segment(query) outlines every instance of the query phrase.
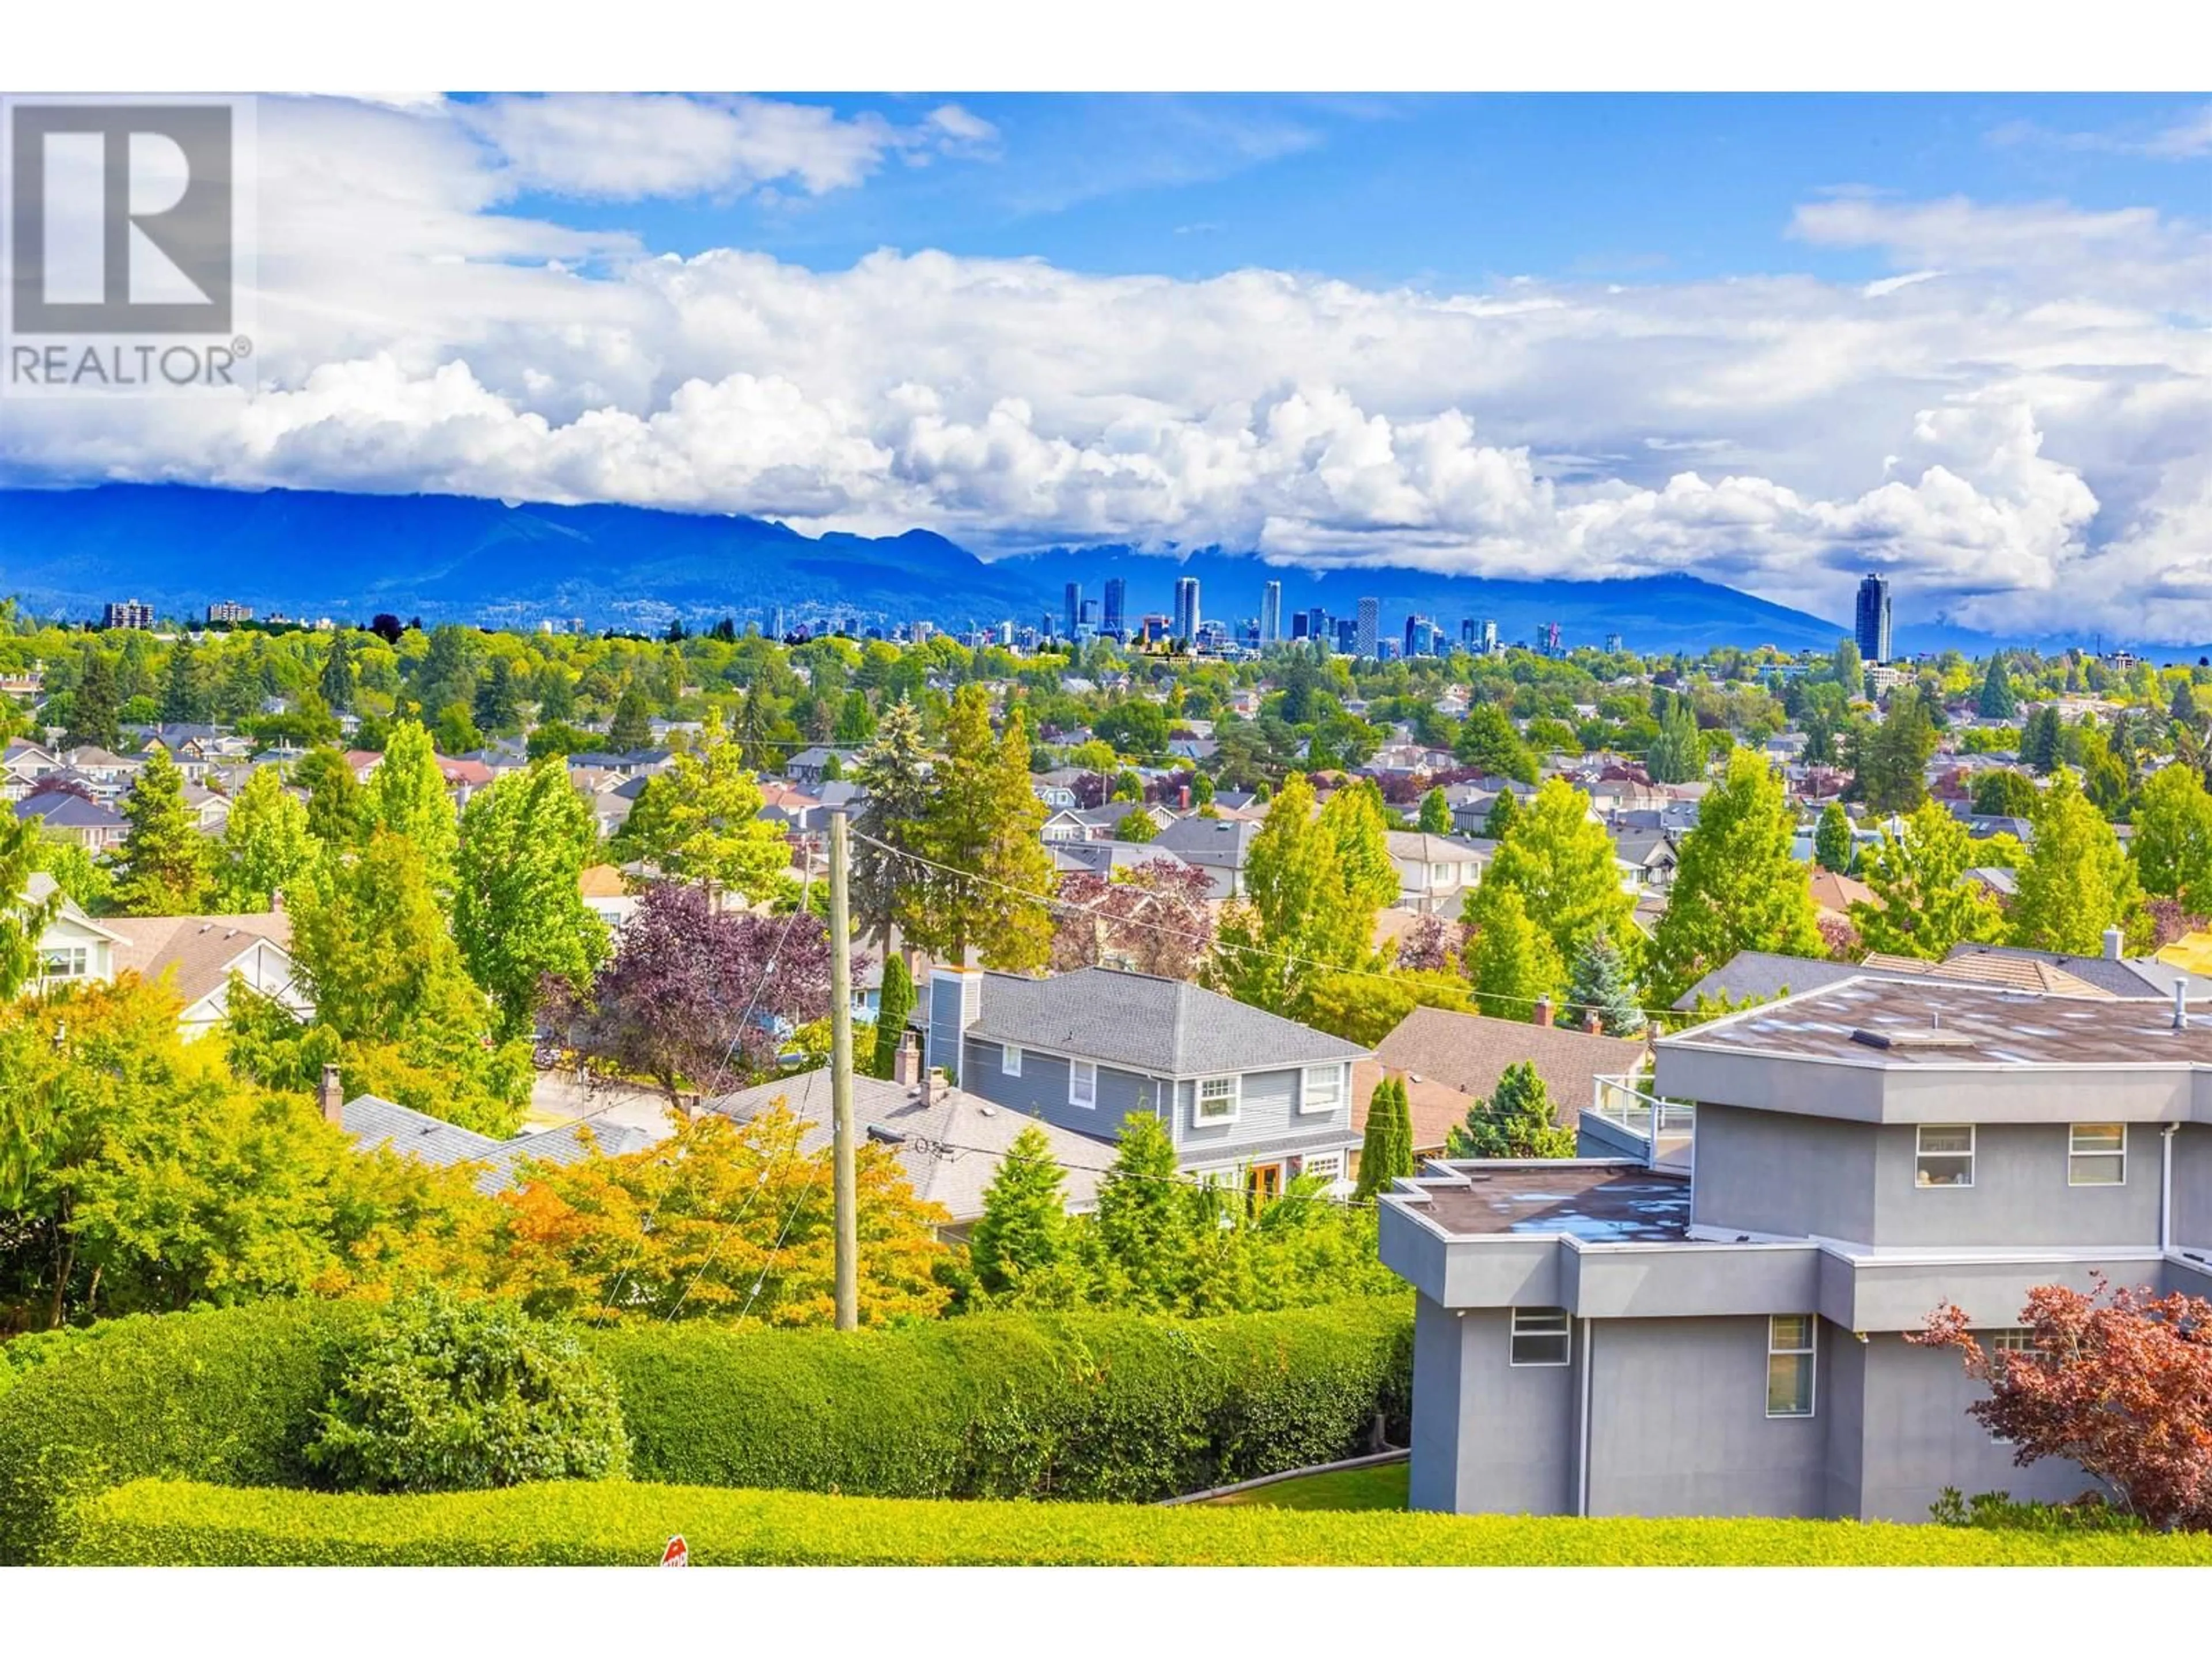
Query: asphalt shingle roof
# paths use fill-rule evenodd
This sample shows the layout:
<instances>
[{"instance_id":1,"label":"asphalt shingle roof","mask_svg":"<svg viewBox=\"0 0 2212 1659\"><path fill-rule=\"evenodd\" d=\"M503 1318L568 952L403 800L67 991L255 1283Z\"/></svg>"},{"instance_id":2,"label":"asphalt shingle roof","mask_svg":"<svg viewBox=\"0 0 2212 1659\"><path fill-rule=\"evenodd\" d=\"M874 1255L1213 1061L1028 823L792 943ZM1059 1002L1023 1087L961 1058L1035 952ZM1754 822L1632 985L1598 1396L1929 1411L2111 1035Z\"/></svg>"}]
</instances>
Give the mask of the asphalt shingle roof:
<instances>
[{"instance_id":1,"label":"asphalt shingle roof","mask_svg":"<svg viewBox=\"0 0 2212 1659\"><path fill-rule=\"evenodd\" d=\"M1368 1051L1347 1042L1182 981L1103 969L1085 969L1043 979L995 972L983 975L980 1014L971 1030L984 1038L1103 1061L1116 1066L1166 1077L1193 1077L1361 1058Z\"/></svg>"},{"instance_id":2,"label":"asphalt shingle roof","mask_svg":"<svg viewBox=\"0 0 2212 1659\"><path fill-rule=\"evenodd\" d=\"M370 1152L382 1146L437 1168L475 1162L484 1166L476 1178L477 1189L490 1195L516 1184L518 1166L525 1158L564 1166L580 1161L594 1149L605 1156L618 1156L653 1144L653 1136L637 1128L606 1122L577 1122L501 1141L370 1094L343 1103L342 1125L360 1151ZM586 1146L586 1130L594 1146Z\"/></svg>"}]
</instances>

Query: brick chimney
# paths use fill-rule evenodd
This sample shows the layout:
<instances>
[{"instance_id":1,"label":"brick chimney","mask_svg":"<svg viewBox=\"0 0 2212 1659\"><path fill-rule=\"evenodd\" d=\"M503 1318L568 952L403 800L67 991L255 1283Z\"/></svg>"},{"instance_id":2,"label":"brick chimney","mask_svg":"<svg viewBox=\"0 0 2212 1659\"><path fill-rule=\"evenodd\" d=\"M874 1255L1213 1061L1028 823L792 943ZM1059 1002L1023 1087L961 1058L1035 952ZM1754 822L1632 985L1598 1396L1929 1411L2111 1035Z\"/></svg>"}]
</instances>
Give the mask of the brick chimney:
<instances>
[{"instance_id":1,"label":"brick chimney","mask_svg":"<svg viewBox=\"0 0 2212 1659\"><path fill-rule=\"evenodd\" d=\"M1178 807L1187 811L1191 805L1191 788L1188 784L1178 787Z\"/></svg>"},{"instance_id":2,"label":"brick chimney","mask_svg":"<svg viewBox=\"0 0 2212 1659\"><path fill-rule=\"evenodd\" d=\"M917 1079L918 1046L915 1034L910 1031L902 1034L896 1048L893 1061L893 1081L902 1088L910 1088L915 1085Z\"/></svg>"},{"instance_id":3,"label":"brick chimney","mask_svg":"<svg viewBox=\"0 0 2212 1659\"><path fill-rule=\"evenodd\" d=\"M1547 994L1539 998L1534 1004L1532 1017L1533 1023L1538 1025L1548 1026L1553 1023L1553 1006L1551 997Z\"/></svg>"},{"instance_id":4,"label":"brick chimney","mask_svg":"<svg viewBox=\"0 0 2212 1659\"><path fill-rule=\"evenodd\" d=\"M336 1063L325 1063L317 1092L318 1103L321 1115L327 1122L343 1124L343 1094L340 1069Z\"/></svg>"},{"instance_id":5,"label":"brick chimney","mask_svg":"<svg viewBox=\"0 0 2212 1659\"><path fill-rule=\"evenodd\" d=\"M1585 1010L1582 1028L1586 1034L1595 1036L1601 1033L1602 1022L1599 1012L1594 1008Z\"/></svg>"}]
</instances>

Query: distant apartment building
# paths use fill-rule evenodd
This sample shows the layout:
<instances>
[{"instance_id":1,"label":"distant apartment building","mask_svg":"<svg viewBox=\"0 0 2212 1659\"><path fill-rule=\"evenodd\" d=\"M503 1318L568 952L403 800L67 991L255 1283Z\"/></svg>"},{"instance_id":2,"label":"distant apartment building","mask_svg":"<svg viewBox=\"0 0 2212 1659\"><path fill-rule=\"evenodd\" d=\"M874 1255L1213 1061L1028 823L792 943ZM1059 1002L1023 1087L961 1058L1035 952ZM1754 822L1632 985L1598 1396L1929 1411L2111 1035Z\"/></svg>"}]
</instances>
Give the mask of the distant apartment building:
<instances>
[{"instance_id":1,"label":"distant apartment building","mask_svg":"<svg viewBox=\"0 0 2212 1659\"><path fill-rule=\"evenodd\" d=\"M1479 639L1480 649L1486 654L1496 654L1499 647L1498 625L1496 621L1486 619L1480 622Z\"/></svg>"},{"instance_id":2,"label":"distant apartment building","mask_svg":"<svg viewBox=\"0 0 2212 1659\"><path fill-rule=\"evenodd\" d=\"M1126 580L1119 577L1109 579L1104 584L1102 631L1119 638L1126 637Z\"/></svg>"},{"instance_id":3,"label":"distant apartment building","mask_svg":"<svg viewBox=\"0 0 2212 1659\"><path fill-rule=\"evenodd\" d=\"M1158 613L1150 613L1142 617L1139 626L1139 637L1146 644L1163 642L1171 638L1173 619L1168 616Z\"/></svg>"},{"instance_id":4,"label":"distant apartment building","mask_svg":"<svg viewBox=\"0 0 2212 1659\"><path fill-rule=\"evenodd\" d=\"M1270 580L1265 583L1260 626L1260 641L1263 646L1281 642L1285 637L1282 627L1282 583L1279 580Z\"/></svg>"},{"instance_id":5,"label":"distant apartment building","mask_svg":"<svg viewBox=\"0 0 2212 1659\"><path fill-rule=\"evenodd\" d=\"M1338 654L1351 656L1357 654L1358 642L1358 623L1354 618L1339 618L1334 621L1334 649Z\"/></svg>"},{"instance_id":6,"label":"distant apartment building","mask_svg":"<svg viewBox=\"0 0 2212 1659\"><path fill-rule=\"evenodd\" d=\"M102 627L110 629L150 629L154 624L154 613L151 606L134 599L120 602L107 602L103 607Z\"/></svg>"},{"instance_id":7,"label":"distant apartment building","mask_svg":"<svg viewBox=\"0 0 2212 1659\"><path fill-rule=\"evenodd\" d=\"M229 601L210 603L206 608L206 621L210 623L236 623L253 621L255 613L253 608Z\"/></svg>"},{"instance_id":8,"label":"distant apartment building","mask_svg":"<svg viewBox=\"0 0 2212 1659\"><path fill-rule=\"evenodd\" d=\"M1073 638L1080 623L1082 600L1080 584L1071 581L1065 585L1062 628L1061 634L1064 638Z\"/></svg>"},{"instance_id":9,"label":"distant apartment building","mask_svg":"<svg viewBox=\"0 0 2212 1659\"><path fill-rule=\"evenodd\" d=\"M1625 649L1623 635L1618 632L1613 632L1605 635L1603 649L1609 654L1621 653Z\"/></svg>"},{"instance_id":10,"label":"distant apartment building","mask_svg":"<svg viewBox=\"0 0 2212 1659\"><path fill-rule=\"evenodd\" d=\"M1877 574L1870 573L1864 577L1857 590L1856 614L1856 641L1862 660L1869 665L1887 663L1892 656L1892 604L1888 580Z\"/></svg>"},{"instance_id":11,"label":"distant apartment building","mask_svg":"<svg viewBox=\"0 0 2212 1659\"><path fill-rule=\"evenodd\" d=\"M1357 603L1353 654L1371 660L1376 657L1379 629L1379 601L1373 598L1360 598Z\"/></svg>"},{"instance_id":12,"label":"distant apartment building","mask_svg":"<svg viewBox=\"0 0 2212 1659\"><path fill-rule=\"evenodd\" d=\"M1443 630L1426 617L1416 615L1407 617L1403 639L1403 651L1406 657L1440 654L1443 639Z\"/></svg>"},{"instance_id":13,"label":"distant apartment building","mask_svg":"<svg viewBox=\"0 0 2212 1659\"><path fill-rule=\"evenodd\" d=\"M1200 584L1197 578L1186 576L1177 579L1175 585L1173 627L1176 638L1194 642L1198 637L1202 620L1200 611Z\"/></svg>"}]
</instances>

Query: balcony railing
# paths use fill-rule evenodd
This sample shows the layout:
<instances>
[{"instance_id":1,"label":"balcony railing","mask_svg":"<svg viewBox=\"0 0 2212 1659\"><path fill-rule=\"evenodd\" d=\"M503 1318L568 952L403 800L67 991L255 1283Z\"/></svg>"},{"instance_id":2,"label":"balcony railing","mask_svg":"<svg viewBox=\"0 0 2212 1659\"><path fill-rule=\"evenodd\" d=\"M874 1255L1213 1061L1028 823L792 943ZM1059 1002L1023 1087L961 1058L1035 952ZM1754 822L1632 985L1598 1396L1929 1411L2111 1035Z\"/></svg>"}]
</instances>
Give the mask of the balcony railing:
<instances>
[{"instance_id":1,"label":"balcony railing","mask_svg":"<svg viewBox=\"0 0 2212 1659\"><path fill-rule=\"evenodd\" d=\"M1687 1164L1694 1129L1695 1110L1693 1103L1661 1098L1638 1086L1641 1079L1636 1073L1596 1077L1589 1115L1639 1142L1647 1162L1653 1166Z\"/></svg>"}]
</instances>

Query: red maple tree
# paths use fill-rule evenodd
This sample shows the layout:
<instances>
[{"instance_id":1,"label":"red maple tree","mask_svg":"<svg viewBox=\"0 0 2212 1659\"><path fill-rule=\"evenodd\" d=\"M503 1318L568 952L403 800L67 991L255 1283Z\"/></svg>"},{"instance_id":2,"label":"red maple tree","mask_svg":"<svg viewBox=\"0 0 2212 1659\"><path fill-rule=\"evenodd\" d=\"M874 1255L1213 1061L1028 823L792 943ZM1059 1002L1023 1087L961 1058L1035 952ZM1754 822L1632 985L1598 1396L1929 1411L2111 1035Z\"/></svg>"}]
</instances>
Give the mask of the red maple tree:
<instances>
[{"instance_id":1,"label":"red maple tree","mask_svg":"<svg viewBox=\"0 0 2212 1659\"><path fill-rule=\"evenodd\" d=\"M1977 1422L2014 1445L2015 1463L2023 1467L2048 1456L2069 1459L2108 1486L2118 1505L2160 1529L2212 1530L2212 1301L2178 1292L2160 1297L2124 1288L2112 1290L2100 1274L2087 1294L2057 1285L2034 1287L2022 1311L2027 1348L1988 1352L1969 1331L1964 1310L1949 1304L1934 1311L1924 1331L1905 1336L1909 1343L1959 1350L1969 1376L1988 1383L1990 1395L1967 1407Z\"/></svg>"}]
</instances>

